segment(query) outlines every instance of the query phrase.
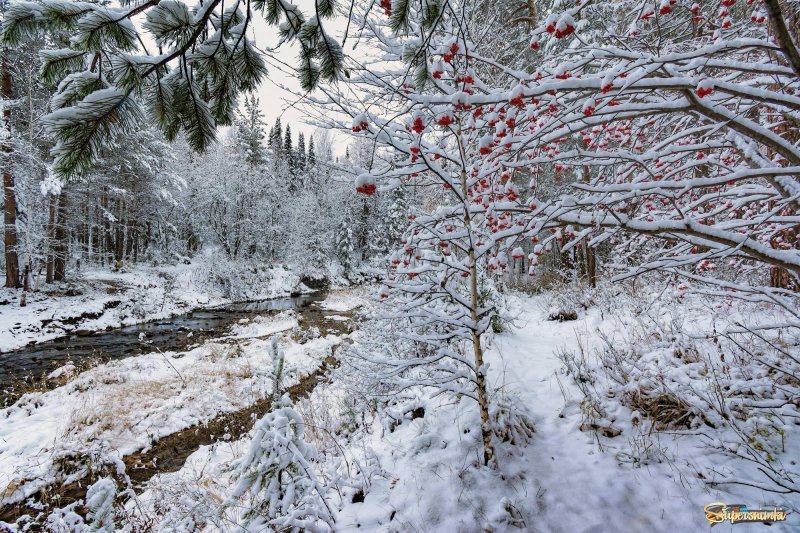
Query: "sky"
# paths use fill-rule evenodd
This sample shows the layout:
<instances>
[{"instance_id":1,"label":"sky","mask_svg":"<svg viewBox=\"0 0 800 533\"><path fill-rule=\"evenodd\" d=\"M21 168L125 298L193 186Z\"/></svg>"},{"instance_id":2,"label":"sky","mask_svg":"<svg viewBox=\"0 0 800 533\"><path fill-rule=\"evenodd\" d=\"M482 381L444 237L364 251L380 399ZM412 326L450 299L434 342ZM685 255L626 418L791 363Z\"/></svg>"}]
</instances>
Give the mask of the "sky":
<instances>
[{"instance_id":1,"label":"sky","mask_svg":"<svg viewBox=\"0 0 800 533\"><path fill-rule=\"evenodd\" d=\"M260 102L260 107L270 129L279 116L283 126L290 123L294 140L302 130L307 140L316 127L303 123L306 116L301 106L297 106L298 96L302 94L299 83L290 68L298 64L298 45L282 45L274 54L275 58L287 65L282 65L273 59L266 57L269 73L257 92ZM250 37L254 39L259 48L274 48L278 43L277 28L269 25L259 16L252 26ZM325 28L337 35L343 33L346 25L346 17L338 16L334 19L326 22ZM334 143L334 155L343 156L350 138L341 134L334 134L338 142ZM305 13L313 12L313 2L309 0L295 0L295 4Z\"/></svg>"}]
</instances>

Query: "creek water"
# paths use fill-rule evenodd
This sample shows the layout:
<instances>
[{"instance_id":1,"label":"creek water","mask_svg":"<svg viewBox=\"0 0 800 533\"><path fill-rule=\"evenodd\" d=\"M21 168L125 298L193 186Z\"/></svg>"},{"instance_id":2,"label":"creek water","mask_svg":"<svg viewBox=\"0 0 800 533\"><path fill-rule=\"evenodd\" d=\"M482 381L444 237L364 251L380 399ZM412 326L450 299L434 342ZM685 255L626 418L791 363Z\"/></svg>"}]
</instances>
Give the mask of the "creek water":
<instances>
[{"instance_id":1,"label":"creek water","mask_svg":"<svg viewBox=\"0 0 800 533\"><path fill-rule=\"evenodd\" d=\"M204 339L222 335L235 323L244 318L292 309L302 309L325 298L324 291L312 294L250 302L235 303L215 308L196 310L187 314L110 330L74 334L0 354L0 388L28 379L40 379L55 368L70 362L79 365L89 359L111 360L129 357L153 351L154 347L164 351L171 350L181 350Z\"/></svg>"}]
</instances>

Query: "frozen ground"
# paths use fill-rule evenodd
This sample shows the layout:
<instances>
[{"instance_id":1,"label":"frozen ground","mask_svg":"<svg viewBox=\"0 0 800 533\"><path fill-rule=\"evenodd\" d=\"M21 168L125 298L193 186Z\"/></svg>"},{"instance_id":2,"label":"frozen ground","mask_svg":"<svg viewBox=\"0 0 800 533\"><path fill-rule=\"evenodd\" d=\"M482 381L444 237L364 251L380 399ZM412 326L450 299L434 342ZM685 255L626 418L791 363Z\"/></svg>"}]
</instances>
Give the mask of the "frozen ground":
<instances>
[{"instance_id":1,"label":"frozen ground","mask_svg":"<svg viewBox=\"0 0 800 533\"><path fill-rule=\"evenodd\" d=\"M697 436L663 434L655 439L663 451L662 460L644 461L635 466L627 459L639 431L630 423L631 413L616 412L613 425L623 432L617 437L603 438L590 431L582 431L581 394L564 370L555 352L598 343L598 331L617 325L595 307L581 314L577 321L559 323L545 320L550 311L545 297L516 297L511 302L517 328L494 337L488 356L492 384L502 391L494 402L513 402L532 419L536 430L527 444L498 444L498 469L481 467L477 414L474 404L412 390L403 397L393 398L383 417L366 414L359 422L348 412L349 392L338 382L320 386L298 407L309 425L336 428L336 434L310 431L313 443L320 449L337 450L320 469L335 480L346 463L351 475L347 481L338 480L328 500L336 512L336 531L408 531L423 532L526 531L547 533L664 532L709 531L702 507L711 502L746 503L753 507L779 505L794 511L787 523L718 525L713 530L747 533L762 531L796 531L800 526L799 503L796 497L731 485L712 488L695 474L727 459L706 450ZM144 506L131 511L140 521L154 513L163 531L188 531L186 524L205 524L205 531L230 530L214 518L221 503L232 493L231 464L247 450L248 439L203 448L190 457L181 471L156 477L138 502ZM702 326L703 309L697 308L694 317ZM356 427L351 434L340 429L349 426ZM386 414L401 422L387 423ZM727 467L747 469L742 463ZM425 415L412 414L421 407Z\"/></svg>"},{"instance_id":2,"label":"frozen ground","mask_svg":"<svg viewBox=\"0 0 800 533\"><path fill-rule=\"evenodd\" d=\"M626 329L636 329L636 316L649 311L618 305L610 316L603 305L589 306L574 322L547 321L554 304L550 295L508 297L514 327L492 337L487 354L494 406L514 406L514 411L532 421L535 431L530 435L515 434L512 442L497 441L497 469L483 467L475 403L412 388L374 409L360 409L344 379L321 383L296 406L308 426L308 440L322 452L318 475L331 486L326 498L335 515L337 531L424 532L525 531L546 533L673 532L709 531L702 507L711 502L744 503L752 507L777 505L793 511L786 523L718 525L712 531L751 533L766 531L796 531L800 524L800 506L795 495L781 495L746 486L707 484L716 471L735 470L744 477L756 473L752 467L709 449L697 432L665 432L646 439L632 412L619 405L604 423L620 433L607 438L580 428L585 421L581 393L556 353L591 351L602 345L601 334L617 335L622 347ZM270 392L272 372L267 343L277 333L285 350L289 384L315 367L343 337L331 335L297 343L297 316L291 312L241 322L230 334L182 354L152 354L110 363L81 374L64 386L50 392L25 396L0 419L0 480L8 502L65 476L63 457L100 455L108 463L124 454L147 448L155 439L250 404ZM193 452L179 471L155 476L117 520L134 531L233 531L242 514L236 507L222 508L234 489L234 462L246 453L251 438L222 440ZM327 301L316 304L334 321L366 303L353 293L333 293ZM689 302L669 322L681 315L687 336L710 327L708 308ZM785 460L798 459L794 428L788 428ZM731 321L741 319L732 307L720 314ZM640 451L644 440L655 450ZM361 332L351 335L357 345Z\"/></svg>"},{"instance_id":3,"label":"frozen ground","mask_svg":"<svg viewBox=\"0 0 800 533\"><path fill-rule=\"evenodd\" d=\"M233 294L211 277L208 265L199 263L153 268L138 266L132 271L87 270L76 274L75 280L42 288L28 293L26 307L19 307L21 290L0 289L0 352L16 349L33 342L41 342L81 330L93 331L124 326L186 313L195 308L218 305L241 299L263 299L289 295L293 291L302 289L299 276L278 266L261 272L260 283L246 294Z\"/></svg>"},{"instance_id":4,"label":"frozen ground","mask_svg":"<svg viewBox=\"0 0 800 533\"><path fill-rule=\"evenodd\" d=\"M330 334L321 336L301 331L296 311L287 311L271 316L257 316L234 325L229 334L209 341L186 352L156 352L106 363L74 376L64 385L51 391L25 394L0 416L0 493L5 504L21 501L43 487L63 484L87 474L86 462L119 466L124 455L146 450L160 438L205 422L223 413L234 413L270 395L273 383L272 359L268 345L273 335L280 335L280 345L285 351L284 385L289 386L317 368L341 340L341 336ZM343 297L333 294L339 310L346 311L359 303L356 296ZM56 371L68 375L74 370L69 365Z\"/></svg>"}]
</instances>

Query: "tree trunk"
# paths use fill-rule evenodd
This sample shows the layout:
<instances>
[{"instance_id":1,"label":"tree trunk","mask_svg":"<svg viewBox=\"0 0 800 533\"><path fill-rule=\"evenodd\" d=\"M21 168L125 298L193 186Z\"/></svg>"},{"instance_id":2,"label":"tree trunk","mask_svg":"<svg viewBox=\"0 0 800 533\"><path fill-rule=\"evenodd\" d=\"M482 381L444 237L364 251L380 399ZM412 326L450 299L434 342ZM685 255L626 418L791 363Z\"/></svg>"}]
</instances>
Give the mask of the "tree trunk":
<instances>
[{"instance_id":1,"label":"tree trunk","mask_svg":"<svg viewBox=\"0 0 800 533\"><path fill-rule=\"evenodd\" d=\"M15 288L20 287L19 265L17 251L18 242L16 227L16 217L17 207L15 185L11 167L11 155L13 151L11 144L11 110L4 106L2 120L2 129L4 133L0 136L3 140L0 151L2 151L4 199L4 246L6 270L6 287ZM11 75L8 63L7 50L3 50L0 77L0 97L8 102L12 97L12 88Z\"/></svg>"},{"instance_id":2,"label":"tree trunk","mask_svg":"<svg viewBox=\"0 0 800 533\"><path fill-rule=\"evenodd\" d=\"M473 347L477 395L480 413L484 458L484 464L488 465L492 460L494 456L492 441L492 431L489 413L489 403L486 382L481 337L475 328L478 328L478 279L477 264L475 254L474 245L471 241L468 253L470 273L470 309L472 325L472 343ZM466 171L462 169L461 176L461 182L463 198L468 198ZM466 228L471 228L471 217L469 211L469 205L465 203L464 223Z\"/></svg>"},{"instance_id":3,"label":"tree trunk","mask_svg":"<svg viewBox=\"0 0 800 533\"><path fill-rule=\"evenodd\" d=\"M67 211L66 207L67 201L66 195L63 192L59 197L56 220L54 253L55 251L54 268L54 281L62 281L65 279L67 255L68 251L68 242L67 244L68 234L66 224Z\"/></svg>"},{"instance_id":4,"label":"tree trunk","mask_svg":"<svg viewBox=\"0 0 800 533\"><path fill-rule=\"evenodd\" d=\"M125 222L124 211L124 199L120 199L116 201L117 212L116 217L117 219L113 233L114 245L114 260L117 265L123 261L124 249L124 227Z\"/></svg>"},{"instance_id":5,"label":"tree trunk","mask_svg":"<svg viewBox=\"0 0 800 533\"><path fill-rule=\"evenodd\" d=\"M586 248L585 252L586 259L587 277L589 284L592 288L596 287L597 278L596 271L596 254L594 248L590 246L586 243Z\"/></svg>"},{"instance_id":6,"label":"tree trunk","mask_svg":"<svg viewBox=\"0 0 800 533\"><path fill-rule=\"evenodd\" d=\"M594 248L589 245L588 240L590 237L583 240L586 274L586 278L589 284L593 288L595 288L597 280L596 273L596 253ZM589 183L590 179L589 167L583 166L582 181L585 183ZM590 236L594 236L593 232Z\"/></svg>"},{"instance_id":7,"label":"tree trunk","mask_svg":"<svg viewBox=\"0 0 800 533\"><path fill-rule=\"evenodd\" d=\"M48 200L48 207L47 244L46 280L46 283L52 283L54 279L55 230L56 222L57 196L51 194Z\"/></svg>"}]
</instances>

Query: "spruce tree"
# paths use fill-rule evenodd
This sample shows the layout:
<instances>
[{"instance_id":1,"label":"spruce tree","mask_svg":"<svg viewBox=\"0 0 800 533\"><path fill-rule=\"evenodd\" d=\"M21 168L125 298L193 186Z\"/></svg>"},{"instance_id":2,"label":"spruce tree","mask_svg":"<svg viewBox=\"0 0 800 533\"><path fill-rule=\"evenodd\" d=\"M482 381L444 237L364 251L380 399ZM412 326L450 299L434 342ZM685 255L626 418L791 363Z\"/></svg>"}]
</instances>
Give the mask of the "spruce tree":
<instances>
[{"instance_id":1,"label":"spruce tree","mask_svg":"<svg viewBox=\"0 0 800 533\"><path fill-rule=\"evenodd\" d=\"M352 220L348 214L339 224L336 230L335 240L335 253L346 274L350 271L355 251L355 239L352 228Z\"/></svg>"},{"instance_id":2,"label":"spruce tree","mask_svg":"<svg viewBox=\"0 0 800 533\"><path fill-rule=\"evenodd\" d=\"M373 207L370 211L368 220L366 226L368 232L367 243L367 249L370 257L383 258L390 252L389 225L389 203L386 198L381 197L377 199Z\"/></svg>"},{"instance_id":3,"label":"spruce tree","mask_svg":"<svg viewBox=\"0 0 800 533\"><path fill-rule=\"evenodd\" d=\"M273 141L275 130L275 126L273 123L273 125L270 129L269 133L267 137L267 145L270 149L270 151L273 147Z\"/></svg>"},{"instance_id":4,"label":"spruce tree","mask_svg":"<svg viewBox=\"0 0 800 533\"><path fill-rule=\"evenodd\" d=\"M283 155L285 159L287 165L290 170L295 171L295 156L291 134L291 130L290 125L287 125L284 136L283 149Z\"/></svg>"},{"instance_id":5,"label":"spruce tree","mask_svg":"<svg viewBox=\"0 0 800 533\"><path fill-rule=\"evenodd\" d=\"M275 122L270 134L268 145L272 151L273 155L277 158L279 158L283 151L282 142L283 133L282 128L280 117L278 117Z\"/></svg>"},{"instance_id":6,"label":"spruce tree","mask_svg":"<svg viewBox=\"0 0 800 533\"><path fill-rule=\"evenodd\" d=\"M248 507L245 516L244 528L254 531L316 531L331 530L335 520L324 498L325 489L316 476L314 464L317 458L317 450L305 440L306 425L284 390L281 382L284 365L284 352L278 347L278 337L273 337L270 343L274 375L271 411L258 421L253 428L253 437L247 452L235 465L237 483L225 506L235 505Z\"/></svg>"},{"instance_id":7,"label":"spruce tree","mask_svg":"<svg viewBox=\"0 0 800 533\"><path fill-rule=\"evenodd\" d=\"M390 248L396 248L400 243L408 223L407 212L408 214L408 203L406 197L406 192L404 187L397 187L391 191L390 199L390 203L387 215L387 236Z\"/></svg>"},{"instance_id":8,"label":"spruce tree","mask_svg":"<svg viewBox=\"0 0 800 533\"><path fill-rule=\"evenodd\" d=\"M310 137L309 142L308 152L306 162L308 167L313 169L316 165L316 157L313 133Z\"/></svg>"},{"instance_id":9,"label":"spruce tree","mask_svg":"<svg viewBox=\"0 0 800 533\"><path fill-rule=\"evenodd\" d=\"M254 94L244 98L244 109L237 113L236 128L236 134L237 144L244 153L245 159L250 165L257 166L263 164L266 160L266 151L263 144L265 139L263 114L259 108L259 100Z\"/></svg>"},{"instance_id":10,"label":"spruce tree","mask_svg":"<svg viewBox=\"0 0 800 533\"><path fill-rule=\"evenodd\" d=\"M298 142L295 154L295 163L296 169L300 172L305 171L306 167L306 155L305 140L304 135L301 131L298 138Z\"/></svg>"}]
</instances>

